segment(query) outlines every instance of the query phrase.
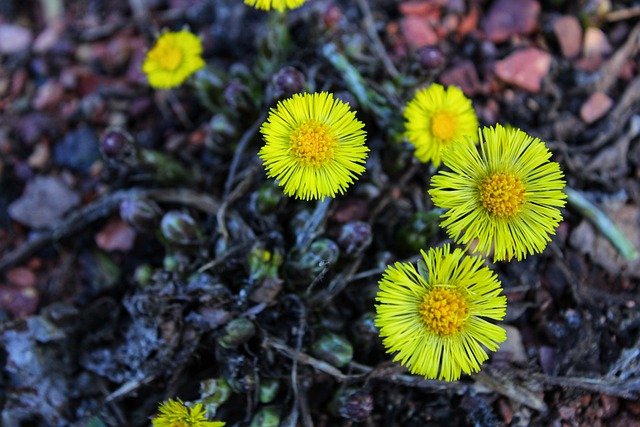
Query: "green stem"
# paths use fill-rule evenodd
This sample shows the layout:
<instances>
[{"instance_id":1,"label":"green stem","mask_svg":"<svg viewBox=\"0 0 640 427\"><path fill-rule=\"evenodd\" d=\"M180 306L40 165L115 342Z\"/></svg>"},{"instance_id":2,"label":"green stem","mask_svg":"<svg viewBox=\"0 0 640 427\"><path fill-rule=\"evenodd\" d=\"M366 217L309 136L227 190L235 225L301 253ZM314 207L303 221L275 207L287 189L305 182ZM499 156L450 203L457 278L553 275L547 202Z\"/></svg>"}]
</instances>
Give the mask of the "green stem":
<instances>
[{"instance_id":1,"label":"green stem","mask_svg":"<svg viewBox=\"0 0 640 427\"><path fill-rule=\"evenodd\" d=\"M600 233L604 235L620 253L627 260L632 261L638 258L639 254L637 249L627 238L623 233L604 212L588 200L579 192L569 187L565 187L564 193L568 196L567 202L569 206L593 223Z\"/></svg>"}]
</instances>

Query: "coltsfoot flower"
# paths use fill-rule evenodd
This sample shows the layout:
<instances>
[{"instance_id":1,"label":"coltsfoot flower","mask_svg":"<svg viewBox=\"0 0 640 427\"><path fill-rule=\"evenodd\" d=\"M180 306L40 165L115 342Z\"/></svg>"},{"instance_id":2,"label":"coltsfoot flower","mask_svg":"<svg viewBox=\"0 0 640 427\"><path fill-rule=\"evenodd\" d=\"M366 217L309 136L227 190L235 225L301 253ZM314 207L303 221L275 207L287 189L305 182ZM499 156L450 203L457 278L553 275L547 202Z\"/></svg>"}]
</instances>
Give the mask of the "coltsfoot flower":
<instances>
[{"instance_id":1,"label":"coltsfoot flower","mask_svg":"<svg viewBox=\"0 0 640 427\"><path fill-rule=\"evenodd\" d=\"M329 93L323 92L311 94L298 94L278 103L276 109L272 109L261 129L265 143L259 153L267 172L267 177L274 177L287 195L306 200L323 199L328 196L335 197L337 193L343 194L345 190L365 169L364 164L369 150L365 145L365 133L362 122L356 119L354 112L349 109L349 105L335 98Z\"/></svg>"},{"instance_id":2,"label":"coltsfoot flower","mask_svg":"<svg viewBox=\"0 0 640 427\"><path fill-rule=\"evenodd\" d=\"M516 128L506 129L499 125L495 127L486 127L479 132L480 140L479 148L471 140L462 140L443 152L443 162L451 171L440 171L432 178L429 192L435 205L449 210L444 213L441 225L457 243L469 245L476 243L472 251L488 256L493 249L494 261L517 259L521 260L529 254L539 253L543 251L562 218L560 208L566 204L566 195L562 192L565 182L558 163L550 161L551 154L543 142Z\"/></svg>"},{"instance_id":3,"label":"coltsfoot flower","mask_svg":"<svg viewBox=\"0 0 640 427\"><path fill-rule=\"evenodd\" d=\"M161 35L152 49L147 54L141 70L147 75L150 86L161 89L166 89L179 86L191 75L203 67L205 63L201 56L202 52L202 45L200 39L192 33L186 30L175 32L166 32Z\"/></svg>"},{"instance_id":4,"label":"coltsfoot flower","mask_svg":"<svg viewBox=\"0 0 640 427\"><path fill-rule=\"evenodd\" d=\"M388 267L379 283L376 323L388 353L396 353L394 359L407 367L412 374L418 374L431 379L458 380L462 372L469 374L480 370L480 365L489 358L484 347L494 352L507 337L504 329L484 319L503 320L506 310L506 297L500 296L501 284L495 273L485 266L481 257L465 256L461 249L455 249L452 253L448 244L441 248L431 248L428 253L421 251L423 259L419 260L420 272L411 264L398 262Z\"/></svg>"},{"instance_id":5,"label":"coltsfoot flower","mask_svg":"<svg viewBox=\"0 0 640 427\"><path fill-rule=\"evenodd\" d=\"M437 168L441 162L441 151L457 141L463 140L468 137L475 138L478 128L478 121L470 100L463 93L459 88L450 85L446 90L441 84L432 84L431 86L418 92L412 100L408 102L404 112L406 132L409 142L416 147L415 156L422 162L431 161Z\"/></svg>"},{"instance_id":6,"label":"coltsfoot flower","mask_svg":"<svg viewBox=\"0 0 640 427\"><path fill-rule=\"evenodd\" d=\"M175 400L170 399L159 405L158 414L152 421L152 427L223 427L226 422L214 421L207 421L206 411L200 402L191 408L187 406L179 399Z\"/></svg>"},{"instance_id":7,"label":"coltsfoot flower","mask_svg":"<svg viewBox=\"0 0 640 427\"><path fill-rule=\"evenodd\" d=\"M299 7L308 0L245 0L244 3L257 9L266 10L276 9L281 12L287 9L294 9Z\"/></svg>"}]
</instances>

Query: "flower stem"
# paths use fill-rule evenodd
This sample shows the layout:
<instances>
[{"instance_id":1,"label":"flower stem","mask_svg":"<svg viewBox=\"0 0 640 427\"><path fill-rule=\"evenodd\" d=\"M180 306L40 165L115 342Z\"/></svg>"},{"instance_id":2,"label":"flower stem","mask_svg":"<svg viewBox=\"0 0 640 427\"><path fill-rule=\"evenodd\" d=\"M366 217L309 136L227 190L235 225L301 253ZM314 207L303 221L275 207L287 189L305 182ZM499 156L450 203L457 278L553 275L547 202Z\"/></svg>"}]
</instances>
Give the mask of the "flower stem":
<instances>
[{"instance_id":1,"label":"flower stem","mask_svg":"<svg viewBox=\"0 0 640 427\"><path fill-rule=\"evenodd\" d=\"M589 220L612 244L620 253L624 258L630 261L637 259L639 254L637 249L607 215L587 199L579 192L569 187L565 187L564 193L568 196L567 202L569 206Z\"/></svg>"}]
</instances>

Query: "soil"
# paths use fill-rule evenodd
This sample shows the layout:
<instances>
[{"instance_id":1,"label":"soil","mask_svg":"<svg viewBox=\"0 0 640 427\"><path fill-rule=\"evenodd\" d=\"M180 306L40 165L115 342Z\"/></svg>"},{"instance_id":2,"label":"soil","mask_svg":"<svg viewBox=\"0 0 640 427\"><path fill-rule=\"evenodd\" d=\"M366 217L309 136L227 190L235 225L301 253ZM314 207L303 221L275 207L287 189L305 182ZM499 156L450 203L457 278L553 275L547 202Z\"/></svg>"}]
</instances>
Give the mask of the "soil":
<instances>
[{"instance_id":1,"label":"soil","mask_svg":"<svg viewBox=\"0 0 640 427\"><path fill-rule=\"evenodd\" d=\"M632 256L640 244L640 6L634 1L495 0L311 1L286 14L256 10L237 0L4 1L0 2L0 215L1 424L7 426L146 426L166 398L203 402L213 418L234 426L278 425L287 426L499 426L640 426L640 261ZM418 89L434 82L459 86L472 101L481 125L509 124L545 141L576 194L593 205L584 209L572 202L546 251L517 262L488 263L498 274L508 299L507 340L478 373L450 383L411 376L384 351L373 321L377 284L385 267L396 261L416 261L420 251L448 241L433 215L428 183L436 168L418 162L403 134L402 110ZM257 154L262 144L259 127L277 100L299 91L329 91L350 104L365 125L370 152L365 174L343 195L324 202L306 202L287 197L266 175ZM185 28L201 37L207 67L175 90L153 90L140 69L146 53L162 31Z\"/></svg>"}]
</instances>

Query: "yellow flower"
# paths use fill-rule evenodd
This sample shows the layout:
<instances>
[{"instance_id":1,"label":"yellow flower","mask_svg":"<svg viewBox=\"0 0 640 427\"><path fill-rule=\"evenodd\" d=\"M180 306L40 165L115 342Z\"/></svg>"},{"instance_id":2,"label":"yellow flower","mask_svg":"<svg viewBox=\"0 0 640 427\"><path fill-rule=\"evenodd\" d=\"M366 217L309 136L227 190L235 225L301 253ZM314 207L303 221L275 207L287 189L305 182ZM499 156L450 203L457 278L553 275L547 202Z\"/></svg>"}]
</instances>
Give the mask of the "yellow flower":
<instances>
[{"instance_id":1,"label":"yellow flower","mask_svg":"<svg viewBox=\"0 0 640 427\"><path fill-rule=\"evenodd\" d=\"M159 414L152 421L153 427L221 427L225 425L225 422L215 421L211 422L207 420L206 411L200 402L191 408L187 407L180 399L174 400L170 399L164 402L159 405Z\"/></svg>"},{"instance_id":2,"label":"yellow flower","mask_svg":"<svg viewBox=\"0 0 640 427\"><path fill-rule=\"evenodd\" d=\"M486 255L494 250L494 261L516 258L520 260L531 254L543 251L562 218L559 208L565 205L563 174L558 163L549 161L551 155L544 143L516 128L506 129L497 124L496 128L486 127L479 133L481 141L478 149L471 140L461 141L443 152L443 163L452 171L441 171L432 178L430 194L435 205L449 210L443 215L442 227L446 228L448 235L458 243L470 245L477 240L474 251Z\"/></svg>"},{"instance_id":3,"label":"yellow flower","mask_svg":"<svg viewBox=\"0 0 640 427\"><path fill-rule=\"evenodd\" d=\"M294 9L299 7L307 1L305 0L244 0L245 4L254 7L258 9L267 10L275 9L281 12L287 9Z\"/></svg>"},{"instance_id":4,"label":"yellow flower","mask_svg":"<svg viewBox=\"0 0 640 427\"><path fill-rule=\"evenodd\" d=\"M458 87L449 86L446 90L441 84L432 84L431 86L418 92L414 98L407 104L404 114L407 139L416 147L415 155L422 162L431 161L437 168L440 164L441 158L441 151L446 147L457 141L463 140L467 137L475 138L478 127L478 121L470 101Z\"/></svg>"},{"instance_id":5,"label":"yellow flower","mask_svg":"<svg viewBox=\"0 0 640 427\"><path fill-rule=\"evenodd\" d=\"M202 47L200 39L192 33L186 30L176 32L166 32L160 36L155 45L147 54L142 67L143 72L147 75L150 86L156 88L167 89L181 85L190 75L203 67L205 63L201 56L202 52Z\"/></svg>"},{"instance_id":6,"label":"yellow flower","mask_svg":"<svg viewBox=\"0 0 640 427\"><path fill-rule=\"evenodd\" d=\"M388 267L379 283L376 323L388 353L396 353L394 360L407 367L412 374L420 374L427 378L454 381L460 378L461 372L469 373L480 371L480 365L489 358L483 346L492 351L498 350L498 344L506 340L506 333L504 329L483 319L503 320L506 309L506 297L500 295L501 285L495 273L485 266L481 258L465 256L461 249L455 249L452 253L448 244L442 248L430 249L428 253L421 251L423 259L418 262L420 273L412 264L398 262Z\"/></svg>"},{"instance_id":7,"label":"yellow flower","mask_svg":"<svg viewBox=\"0 0 640 427\"><path fill-rule=\"evenodd\" d=\"M338 191L342 195L345 190L365 169L364 165L369 149L364 145L366 133L363 129L363 123L357 120L354 112L349 110L349 105L333 97L330 93L323 92L311 94L295 94L290 98L278 103L276 109L272 109L261 129L265 142L259 154L265 166L268 177L274 177L287 195L306 200L323 199L327 196L334 197Z\"/></svg>"}]
</instances>

